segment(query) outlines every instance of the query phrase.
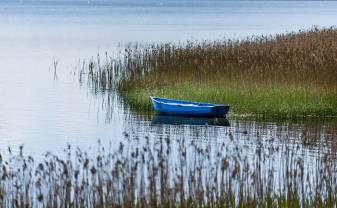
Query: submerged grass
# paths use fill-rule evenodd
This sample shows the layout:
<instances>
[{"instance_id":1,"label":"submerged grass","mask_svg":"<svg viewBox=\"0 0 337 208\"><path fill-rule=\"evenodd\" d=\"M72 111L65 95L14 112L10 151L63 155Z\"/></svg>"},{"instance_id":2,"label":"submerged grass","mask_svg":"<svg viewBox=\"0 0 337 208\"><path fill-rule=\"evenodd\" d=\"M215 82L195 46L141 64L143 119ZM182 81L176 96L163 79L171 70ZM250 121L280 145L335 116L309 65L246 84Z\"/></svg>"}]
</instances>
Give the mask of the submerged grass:
<instances>
[{"instance_id":1,"label":"submerged grass","mask_svg":"<svg viewBox=\"0 0 337 208\"><path fill-rule=\"evenodd\" d=\"M221 103L229 103L232 107L232 112L239 114L257 114L286 116L337 116L337 29L333 28L323 29L314 28L309 30L271 36L255 36L240 40L226 40L195 42L189 42L180 45L174 44L164 44L136 45L128 47L123 54L116 59L110 59L104 64L93 62L89 66L89 80L97 87L104 90L115 85L120 93L132 107L142 110L148 110L150 106L148 95L172 98ZM112 74L118 73L118 79Z\"/></svg>"},{"instance_id":2,"label":"submerged grass","mask_svg":"<svg viewBox=\"0 0 337 208\"><path fill-rule=\"evenodd\" d=\"M255 153L249 157L243 155L247 147L236 144L237 138L231 131L227 135L232 142L222 142L215 145L191 140L163 138L151 139L147 137L141 139L137 137L133 138L125 133L125 140L119 144L119 148L107 148L100 145L95 156L91 156L86 152L76 148L75 155L71 147L66 148L64 157L60 157L47 153L42 160L36 161L32 158L23 154L22 149L16 154L9 149L9 155L6 160L0 157L0 207L176 207L335 207L337 203L336 152L326 152L308 159L304 150L299 147L279 144L275 146L269 143L264 143L263 138L259 138L257 145L249 147Z\"/></svg>"}]
</instances>

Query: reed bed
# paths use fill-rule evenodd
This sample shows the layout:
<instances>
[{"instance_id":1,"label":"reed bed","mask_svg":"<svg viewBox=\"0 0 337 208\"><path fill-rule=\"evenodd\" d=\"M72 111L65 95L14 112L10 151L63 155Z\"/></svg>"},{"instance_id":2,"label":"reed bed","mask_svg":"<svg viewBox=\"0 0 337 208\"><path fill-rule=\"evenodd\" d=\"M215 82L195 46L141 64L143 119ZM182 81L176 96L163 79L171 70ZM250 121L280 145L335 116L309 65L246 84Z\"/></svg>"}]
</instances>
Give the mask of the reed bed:
<instances>
[{"instance_id":1,"label":"reed bed","mask_svg":"<svg viewBox=\"0 0 337 208\"><path fill-rule=\"evenodd\" d=\"M260 142L253 146L248 147L237 145L235 134L229 132L227 136L232 142L220 142L216 144L201 142L195 140L160 138L144 138L132 137L125 133L124 139L118 147L109 146L103 147L99 142L96 154L90 154L79 149L73 149L69 146L65 149L65 153L60 157L47 152L41 160L35 161L32 157L24 155L22 147L18 153L13 153L10 148L5 160L1 156L0 165L0 207L7 207L258 207L335 207L337 203L336 153L328 151L312 157L308 156L307 151L300 147L285 145L273 145L266 143L260 138ZM249 157L242 157L242 153L248 148L252 148L254 154Z\"/></svg>"},{"instance_id":2,"label":"reed bed","mask_svg":"<svg viewBox=\"0 0 337 208\"><path fill-rule=\"evenodd\" d=\"M111 89L111 83L114 83L120 93L132 107L142 110L148 110L150 106L148 95L201 101L231 104L233 113L264 115L297 116L337 116L337 28L313 28L313 29L269 36L254 36L239 40L225 40L194 42L189 42L182 44L161 43L157 44L135 44L128 46L118 58L112 59L101 66L97 65L97 61L93 61L90 67L91 75L88 79L100 89ZM111 79L110 73L118 71L119 79ZM119 63L118 67L114 64Z\"/></svg>"}]
</instances>

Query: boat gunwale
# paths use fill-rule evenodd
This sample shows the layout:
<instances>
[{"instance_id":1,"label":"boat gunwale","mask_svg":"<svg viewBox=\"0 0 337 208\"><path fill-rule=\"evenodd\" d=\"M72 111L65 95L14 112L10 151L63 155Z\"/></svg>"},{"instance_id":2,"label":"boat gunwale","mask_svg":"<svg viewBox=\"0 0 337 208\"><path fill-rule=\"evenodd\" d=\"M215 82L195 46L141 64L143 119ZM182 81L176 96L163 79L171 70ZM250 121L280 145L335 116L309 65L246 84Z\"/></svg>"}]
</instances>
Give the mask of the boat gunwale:
<instances>
[{"instance_id":1,"label":"boat gunwale","mask_svg":"<svg viewBox=\"0 0 337 208\"><path fill-rule=\"evenodd\" d=\"M195 102L186 100L179 100L164 98L150 96L150 99L155 101L155 102L167 105L177 106L186 107L196 107L198 108L203 107L207 108L218 107L229 107L229 105L219 104L215 104L199 102ZM162 99L163 99L175 101L181 101L186 102L192 104L197 104L195 105L189 106L183 105L185 104L173 103L167 103L159 100ZM206 104L209 106L196 105L198 104Z\"/></svg>"}]
</instances>

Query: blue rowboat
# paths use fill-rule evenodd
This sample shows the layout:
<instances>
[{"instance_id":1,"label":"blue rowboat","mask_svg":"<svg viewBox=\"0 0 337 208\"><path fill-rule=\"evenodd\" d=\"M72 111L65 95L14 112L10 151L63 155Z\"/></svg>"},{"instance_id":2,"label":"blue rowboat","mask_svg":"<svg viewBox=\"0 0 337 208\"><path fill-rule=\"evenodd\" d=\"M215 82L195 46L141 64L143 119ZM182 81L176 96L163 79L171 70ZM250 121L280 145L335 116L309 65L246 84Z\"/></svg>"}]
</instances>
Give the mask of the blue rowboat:
<instances>
[{"instance_id":1,"label":"blue rowboat","mask_svg":"<svg viewBox=\"0 0 337 208\"><path fill-rule=\"evenodd\" d=\"M217 117L224 117L229 110L229 105L215 104L203 103L195 102L180 100L169 99L156 97L150 97L151 102L155 111L162 114L180 115L193 116Z\"/></svg>"}]
</instances>

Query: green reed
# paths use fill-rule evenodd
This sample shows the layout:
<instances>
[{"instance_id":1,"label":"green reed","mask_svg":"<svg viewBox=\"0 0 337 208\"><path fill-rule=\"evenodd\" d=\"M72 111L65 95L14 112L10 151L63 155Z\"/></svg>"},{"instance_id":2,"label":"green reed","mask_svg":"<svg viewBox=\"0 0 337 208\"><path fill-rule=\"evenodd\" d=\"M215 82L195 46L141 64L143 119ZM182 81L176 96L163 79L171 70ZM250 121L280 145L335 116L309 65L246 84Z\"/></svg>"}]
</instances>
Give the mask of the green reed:
<instances>
[{"instance_id":1,"label":"green reed","mask_svg":"<svg viewBox=\"0 0 337 208\"><path fill-rule=\"evenodd\" d=\"M112 89L112 82L121 94L132 107L144 110L151 108L148 99L150 95L198 101L225 103L232 105L232 111L236 113L246 113L288 116L337 116L337 29L333 28L324 29L312 28L314 29L291 33L268 36L253 36L240 40L195 41L182 44L161 43L157 44L135 44L128 47L117 57L102 64L95 60L89 68L90 73L89 80L97 85L97 89ZM112 77L116 72L118 76Z\"/></svg>"},{"instance_id":2,"label":"green reed","mask_svg":"<svg viewBox=\"0 0 337 208\"><path fill-rule=\"evenodd\" d=\"M38 162L31 157L24 155L21 147L19 153L13 153L10 148L6 159L0 158L0 207L7 207L258 207L332 207L337 205L336 154L332 152L322 153L308 160L303 154L296 154L301 148L287 144L275 146L262 142L263 138L258 138L255 146L251 146L255 154L249 157L243 156L248 147L236 145L237 138L233 132L229 131L227 135L231 142L205 143L195 140L160 138L144 138L132 137L127 134L117 149L110 145L106 147L99 144L96 154L90 154L80 149L73 150L69 145L61 157L47 153ZM283 158L275 159L280 153Z\"/></svg>"}]
</instances>

